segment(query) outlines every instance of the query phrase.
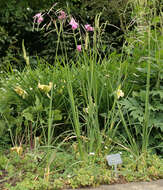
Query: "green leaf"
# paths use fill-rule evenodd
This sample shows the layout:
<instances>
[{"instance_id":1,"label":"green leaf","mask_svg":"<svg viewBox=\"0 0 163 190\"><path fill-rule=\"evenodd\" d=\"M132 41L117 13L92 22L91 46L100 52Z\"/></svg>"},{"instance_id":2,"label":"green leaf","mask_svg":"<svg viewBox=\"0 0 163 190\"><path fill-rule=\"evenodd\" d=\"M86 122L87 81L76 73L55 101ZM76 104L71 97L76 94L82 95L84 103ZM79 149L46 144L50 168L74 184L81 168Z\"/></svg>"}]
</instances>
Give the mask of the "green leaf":
<instances>
[{"instance_id":1,"label":"green leaf","mask_svg":"<svg viewBox=\"0 0 163 190\"><path fill-rule=\"evenodd\" d=\"M26 120L34 122L33 115L31 113L27 112L26 112L22 114L24 115L22 116L24 116Z\"/></svg>"},{"instance_id":2,"label":"green leaf","mask_svg":"<svg viewBox=\"0 0 163 190\"><path fill-rule=\"evenodd\" d=\"M36 106L34 108L34 112L38 113L36 112L42 112L43 111L43 107L41 103L39 98L38 97L37 95L36 98L35 104Z\"/></svg>"},{"instance_id":3,"label":"green leaf","mask_svg":"<svg viewBox=\"0 0 163 190\"><path fill-rule=\"evenodd\" d=\"M60 120L62 120L62 116L61 111L56 109L57 110L53 110L52 112L53 116L53 118L55 121Z\"/></svg>"},{"instance_id":4,"label":"green leaf","mask_svg":"<svg viewBox=\"0 0 163 190\"><path fill-rule=\"evenodd\" d=\"M162 17L156 16L155 16L152 21L152 23L153 25L159 23L160 23L161 19L160 18Z\"/></svg>"}]
</instances>

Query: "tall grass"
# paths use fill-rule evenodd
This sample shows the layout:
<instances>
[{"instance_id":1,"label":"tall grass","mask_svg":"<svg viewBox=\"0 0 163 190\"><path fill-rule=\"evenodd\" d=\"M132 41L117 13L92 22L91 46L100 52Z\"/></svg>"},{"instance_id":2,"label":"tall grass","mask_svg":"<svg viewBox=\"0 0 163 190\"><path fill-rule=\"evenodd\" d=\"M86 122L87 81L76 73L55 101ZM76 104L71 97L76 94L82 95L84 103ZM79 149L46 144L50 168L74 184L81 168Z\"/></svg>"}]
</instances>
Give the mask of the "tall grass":
<instances>
[{"instance_id":1,"label":"tall grass","mask_svg":"<svg viewBox=\"0 0 163 190\"><path fill-rule=\"evenodd\" d=\"M135 15L136 24L135 29L135 34L132 33L130 37L134 39L134 43L141 45L142 52L145 53L140 56L144 56L138 59L140 60L143 59L145 60L145 67L144 67L146 75L146 81L145 86L146 84L145 106L144 110L143 123L140 123L141 129L141 139L130 131L134 130L130 128L134 127L137 132L137 126L132 123L129 117L124 117L121 106L118 104L119 113L127 135L127 138L123 136L124 141L120 145L130 151L133 155L139 159L142 158L145 160L150 150L149 147L149 140L151 133L152 128L150 125L150 100L149 98L152 87L151 82L152 81L151 74L151 69L155 68L155 63L152 61L156 58L153 55L157 55L160 51L161 46L157 39L159 35L157 25L154 21L157 17L161 25L161 16L162 12L161 10L158 16L156 13L156 1L149 2L145 1L136 1L132 4L133 6L133 15ZM160 73L163 68L159 66L161 61L159 56L157 56L156 63L158 68L158 74L160 77ZM157 79L155 84L158 86L160 79ZM154 24L154 30L152 28ZM134 46L131 44L131 48ZM142 66L138 66L139 69ZM142 89L139 87L140 91ZM130 47L130 43L129 45L128 47ZM154 31L154 36L153 34Z\"/></svg>"},{"instance_id":2,"label":"tall grass","mask_svg":"<svg viewBox=\"0 0 163 190\"><path fill-rule=\"evenodd\" d=\"M93 152L99 154L106 145L110 146L112 144L109 139L114 139L119 123L117 120L118 116L116 112L116 101L118 101L117 97L116 92L118 88L117 80L119 73L115 70L112 74L109 70L113 65L107 61L108 65L106 67L106 62L98 63L98 59L92 59L92 57L85 54L84 62L80 63L81 67L77 66L80 64L74 65L70 68L68 66L67 80L68 84L67 86L69 94L69 98L71 106L72 118L72 125L75 126L74 128L79 144L79 150L87 153ZM74 69L76 71L76 75L73 80Z\"/></svg>"}]
</instances>

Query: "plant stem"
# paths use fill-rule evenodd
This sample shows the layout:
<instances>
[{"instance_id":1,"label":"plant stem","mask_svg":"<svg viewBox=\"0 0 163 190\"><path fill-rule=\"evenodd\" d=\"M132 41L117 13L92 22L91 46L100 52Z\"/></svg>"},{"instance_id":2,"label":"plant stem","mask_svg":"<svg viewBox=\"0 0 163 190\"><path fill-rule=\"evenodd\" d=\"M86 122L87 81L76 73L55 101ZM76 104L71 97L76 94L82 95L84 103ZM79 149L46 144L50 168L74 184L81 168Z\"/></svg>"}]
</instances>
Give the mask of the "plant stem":
<instances>
[{"instance_id":1,"label":"plant stem","mask_svg":"<svg viewBox=\"0 0 163 190\"><path fill-rule=\"evenodd\" d=\"M145 108L144 122L143 133L143 142L142 151L143 153L147 153L148 140L148 136L149 120L149 96L150 84L150 80L151 64L150 59L149 59L148 58L147 67L147 75L146 90ZM151 38L150 33L150 27L149 25L148 32L148 57L150 58L150 38Z\"/></svg>"}]
</instances>

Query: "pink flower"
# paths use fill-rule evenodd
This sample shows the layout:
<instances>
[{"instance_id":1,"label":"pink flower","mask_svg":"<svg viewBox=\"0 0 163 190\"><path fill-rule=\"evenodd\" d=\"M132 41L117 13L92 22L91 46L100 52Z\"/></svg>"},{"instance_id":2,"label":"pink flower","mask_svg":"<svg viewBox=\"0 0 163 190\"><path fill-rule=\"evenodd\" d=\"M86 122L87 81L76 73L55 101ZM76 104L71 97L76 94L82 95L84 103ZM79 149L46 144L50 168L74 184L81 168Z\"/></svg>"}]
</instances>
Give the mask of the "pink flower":
<instances>
[{"instance_id":1,"label":"pink flower","mask_svg":"<svg viewBox=\"0 0 163 190\"><path fill-rule=\"evenodd\" d=\"M75 18L71 18L71 20L69 24L71 25L73 30L77 29L78 27L78 23L73 19Z\"/></svg>"},{"instance_id":2,"label":"pink flower","mask_svg":"<svg viewBox=\"0 0 163 190\"><path fill-rule=\"evenodd\" d=\"M39 24L44 20L42 16L41 16L37 19L37 23L39 23Z\"/></svg>"},{"instance_id":3,"label":"pink flower","mask_svg":"<svg viewBox=\"0 0 163 190\"><path fill-rule=\"evenodd\" d=\"M37 13L33 18L39 18L41 15L41 13Z\"/></svg>"},{"instance_id":4,"label":"pink flower","mask_svg":"<svg viewBox=\"0 0 163 190\"><path fill-rule=\"evenodd\" d=\"M89 31L94 31L94 30L93 26L92 28L90 24L86 24L85 27L86 30Z\"/></svg>"},{"instance_id":5,"label":"pink flower","mask_svg":"<svg viewBox=\"0 0 163 190\"><path fill-rule=\"evenodd\" d=\"M44 20L42 15L40 14L42 13L38 13L33 17L34 19L34 23L37 22L39 24Z\"/></svg>"},{"instance_id":6,"label":"pink flower","mask_svg":"<svg viewBox=\"0 0 163 190\"><path fill-rule=\"evenodd\" d=\"M81 45L77 45L77 51L81 52L81 47L82 49Z\"/></svg>"},{"instance_id":7,"label":"pink flower","mask_svg":"<svg viewBox=\"0 0 163 190\"><path fill-rule=\"evenodd\" d=\"M60 13L60 17L59 15L58 18L59 20L63 20L67 17L65 12L61 10L59 13Z\"/></svg>"}]
</instances>

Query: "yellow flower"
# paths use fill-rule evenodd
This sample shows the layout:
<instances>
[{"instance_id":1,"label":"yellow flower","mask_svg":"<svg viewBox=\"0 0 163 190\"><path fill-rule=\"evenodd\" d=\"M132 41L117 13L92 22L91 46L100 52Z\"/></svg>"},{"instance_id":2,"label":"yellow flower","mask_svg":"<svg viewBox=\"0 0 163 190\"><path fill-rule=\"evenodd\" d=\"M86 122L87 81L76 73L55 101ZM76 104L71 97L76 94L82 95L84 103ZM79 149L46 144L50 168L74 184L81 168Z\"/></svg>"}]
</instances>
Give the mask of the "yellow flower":
<instances>
[{"instance_id":1,"label":"yellow flower","mask_svg":"<svg viewBox=\"0 0 163 190\"><path fill-rule=\"evenodd\" d=\"M12 147L10 150L13 152L17 152L17 153L20 157L21 153L22 155L23 149L20 145L19 147L15 146L16 147Z\"/></svg>"},{"instance_id":2,"label":"yellow flower","mask_svg":"<svg viewBox=\"0 0 163 190\"><path fill-rule=\"evenodd\" d=\"M51 83L53 82L49 82L49 85L42 85L39 83L38 82L38 87L39 89L47 94L49 92L50 92L51 89L53 84Z\"/></svg>"},{"instance_id":3,"label":"yellow flower","mask_svg":"<svg viewBox=\"0 0 163 190\"><path fill-rule=\"evenodd\" d=\"M124 92L120 89L117 90L117 94L118 100L119 98L124 96Z\"/></svg>"},{"instance_id":4,"label":"yellow flower","mask_svg":"<svg viewBox=\"0 0 163 190\"><path fill-rule=\"evenodd\" d=\"M87 108L83 108L83 111L88 114L89 112L89 107L85 107Z\"/></svg>"},{"instance_id":5,"label":"yellow flower","mask_svg":"<svg viewBox=\"0 0 163 190\"><path fill-rule=\"evenodd\" d=\"M24 99L25 99L26 95L27 97L27 92L20 87L18 86L16 86L14 90L16 93Z\"/></svg>"},{"instance_id":6,"label":"yellow flower","mask_svg":"<svg viewBox=\"0 0 163 190\"><path fill-rule=\"evenodd\" d=\"M111 76L108 74L106 75L104 76L108 78Z\"/></svg>"}]
</instances>

